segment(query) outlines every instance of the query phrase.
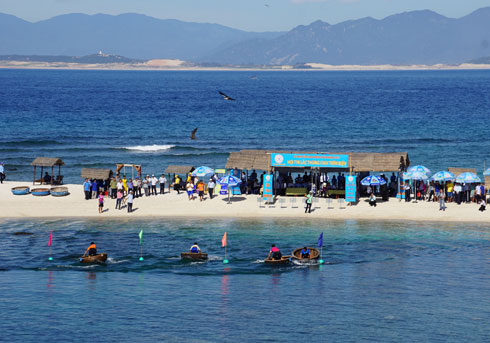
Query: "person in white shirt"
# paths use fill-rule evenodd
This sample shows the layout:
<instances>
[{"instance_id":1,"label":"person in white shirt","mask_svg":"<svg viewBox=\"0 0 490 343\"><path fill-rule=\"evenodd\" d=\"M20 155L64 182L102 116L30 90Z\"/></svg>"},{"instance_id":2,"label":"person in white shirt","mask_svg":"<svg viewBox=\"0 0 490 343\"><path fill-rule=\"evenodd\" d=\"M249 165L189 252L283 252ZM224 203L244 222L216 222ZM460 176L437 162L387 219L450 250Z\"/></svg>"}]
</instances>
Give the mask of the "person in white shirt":
<instances>
[{"instance_id":1,"label":"person in white shirt","mask_svg":"<svg viewBox=\"0 0 490 343\"><path fill-rule=\"evenodd\" d=\"M213 194L215 186L215 183L213 179L211 178L208 183L207 187L208 189L208 193L211 200L213 198Z\"/></svg>"},{"instance_id":2,"label":"person in white shirt","mask_svg":"<svg viewBox=\"0 0 490 343\"><path fill-rule=\"evenodd\" d=\"M151 194L153 195L157 195L156 186L157 182L158 184L158 180L153 174L150 181L151 181Z\"/></svg>"},{"instance_id":3,"label":"person in white shirt","mask_svg":"<svg viewBox=\"0 0 490 343\"><path fill-rule=\"evenodd\" d=\"M164 194L165 182L166 184L167 180L164 175L163 173L159 179L160 193L160 194Z\"/></svg>"}]
</instances>

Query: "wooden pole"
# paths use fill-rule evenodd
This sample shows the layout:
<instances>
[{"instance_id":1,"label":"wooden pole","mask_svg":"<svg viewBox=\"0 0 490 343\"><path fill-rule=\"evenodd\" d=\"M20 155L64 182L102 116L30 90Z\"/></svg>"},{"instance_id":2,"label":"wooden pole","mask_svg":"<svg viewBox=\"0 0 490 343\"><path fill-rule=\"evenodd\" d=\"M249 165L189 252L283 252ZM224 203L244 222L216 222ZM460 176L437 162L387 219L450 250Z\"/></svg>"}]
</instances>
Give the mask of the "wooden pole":
<instances>
[{"instance_id":1,"label":"wooden pole","mask_svg":"<svg viewBox=\"0 0 490 343\"><path fill-rule=\"evenodd\" d=\"M35 179L36 171L36 167L34 164L34 170L33 181L33 185L35 185Z\"/></svg>"},{"instance_id":2,"label":"wooden pole","mask_svg":"<svg viewBox=\"0 0 490 343\"><path fill-rule=\"evenodd\" d=\"M51 180L50 178L51 182L51 185L53 185L53 181L54 171L54 166L50 167L52 168L51 175Z\"/></svg>"}]
</instances>

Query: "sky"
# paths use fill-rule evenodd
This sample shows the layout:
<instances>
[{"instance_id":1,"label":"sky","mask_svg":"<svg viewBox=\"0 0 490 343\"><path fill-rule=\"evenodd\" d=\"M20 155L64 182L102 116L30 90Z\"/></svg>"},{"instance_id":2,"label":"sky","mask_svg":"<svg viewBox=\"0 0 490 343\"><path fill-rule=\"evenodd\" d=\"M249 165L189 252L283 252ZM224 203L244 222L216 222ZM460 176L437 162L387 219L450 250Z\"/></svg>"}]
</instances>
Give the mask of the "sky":
<instances>
[{"instance_id":1,"label":"sky","mask_svg":"<svg viewBox=\"0 0 490 343\"><path fill-rule=\"evenodd\" d=\"M381 19L390 15L407 11L429 9L448 17L457 18L464 16L479 8L490 6L490 0L0 0L0 12L14 15L28 21L34 22L69 13L82 13L91 14L102 13L114 15L124 13L139 13L162 19L176 19L184 21L214 23L248 31L287 31L299 25L307 25L317 20L321 20L333 24L348 20L371 16L376 19Z\"/></svg>"}]
</instances>

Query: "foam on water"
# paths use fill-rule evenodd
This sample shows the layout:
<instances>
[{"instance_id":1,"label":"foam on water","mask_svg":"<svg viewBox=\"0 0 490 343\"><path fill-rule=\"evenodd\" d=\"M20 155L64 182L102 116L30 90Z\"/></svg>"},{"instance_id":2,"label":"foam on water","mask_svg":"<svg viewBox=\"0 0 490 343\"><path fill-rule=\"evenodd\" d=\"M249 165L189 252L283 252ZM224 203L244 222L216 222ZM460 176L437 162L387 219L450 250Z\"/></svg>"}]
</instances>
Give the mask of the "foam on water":
<instances>
[{"instance_id":1,"label":"foam on water","mask_svg":"<svg viewBox=\"0 0 490 343\"><path fill-rule=\"evenodd\" d=\"M154 144L152 145L146 145L132 146L124 147L124 149L133 151L146 153L151 152L166 151L171 149L175 147L175 145L158 145Z\"/></svg>"}]
</instances>

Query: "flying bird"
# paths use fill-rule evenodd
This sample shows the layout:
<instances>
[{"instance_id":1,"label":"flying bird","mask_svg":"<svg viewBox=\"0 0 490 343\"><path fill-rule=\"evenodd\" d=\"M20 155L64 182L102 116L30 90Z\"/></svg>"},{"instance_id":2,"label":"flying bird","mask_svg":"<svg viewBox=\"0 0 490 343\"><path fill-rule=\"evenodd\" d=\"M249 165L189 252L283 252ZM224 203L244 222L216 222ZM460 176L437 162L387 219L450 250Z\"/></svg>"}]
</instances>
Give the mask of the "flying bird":
<instances>
[{"instance_id":1,"label":"flying bird","mask_svg":"<svg viewBox=\"0 0 490 343\"><path fill-rule=\"evenodd\" d=\"M219 90L219 94L222 95L225 100L234 101L235 99L230 97L224 93L220 91Z\"/></svg>"},{"instance_id":2,"label":"flying bird","mask_svg":"<svg viewBox=\"0 0 490 343\"><path fill-rule=\"evenodd\" d=\"M198 129L199 128L196 128L192 131L190 139L191 138L192 140L196 140L197 139L195 135Z\"/></svg>"}]
</instances>

